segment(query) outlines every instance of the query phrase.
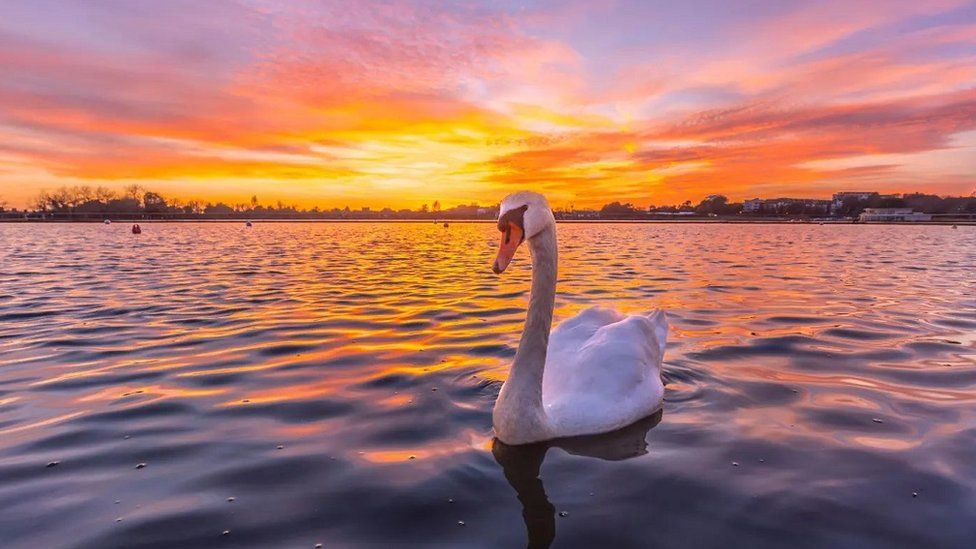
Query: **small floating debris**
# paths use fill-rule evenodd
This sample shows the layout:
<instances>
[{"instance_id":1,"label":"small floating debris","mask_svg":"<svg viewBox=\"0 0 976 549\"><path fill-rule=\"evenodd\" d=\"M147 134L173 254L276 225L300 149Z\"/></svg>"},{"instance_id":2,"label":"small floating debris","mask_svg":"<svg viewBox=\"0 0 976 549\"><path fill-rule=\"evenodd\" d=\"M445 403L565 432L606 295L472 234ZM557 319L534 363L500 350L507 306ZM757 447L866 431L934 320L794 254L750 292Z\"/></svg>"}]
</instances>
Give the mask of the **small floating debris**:
<instances>
[{"instance_id":1,"label":"small floating debris","mask_svg":"<svg viewBox=\"0 0 976 549\"><path fill-rule=\"evenodd\" d=\"M446 227L450 227L449 226L448 222L444 222L443 225L443 227L448 228Z\"/></svg>"},{"instance_id":2,"label":"small floating debris","mask_svg":"<svg viewBox=\"0 0 976 549\"><path fill-rule=\"evenodd\" d=\"M131 229L132 234L141 234L141 228L138 224L134 224Z\"/></svg>"},{"instance_id":3,"label":"small floating debris","mask_svg":"<svg viewBox=\"0 0 976 549\"><path fill-rule=\"evenodd\" d=\"M62 462L58 461L50 461L46 466L46 468L50 468L58 466Z\"/></svg>"},{"instance_id":4,"label":"small floating debris","mask_svg":"<svg viewBox=\"0 0 976 549\"><path fill-rule=\"evenodd\" d=\"M915 498L918 496L918 492L912 492L912 497Z\"/></svg>"},{"instance_id":5,"label":"small floating debris","mask_svg":"<svg viewBox=\"0 0 976 549\"><path fill-rule=\"evenodd\" d=\"M410 455L408 459L411 460L417 459L416 458L416 456L414 455Z\"/></svg>"},{"instance_id":6,"label":"small floating debris","mask_svg":"<svg viewBox=\"0 0 976 549\"><path fill-rule=\"evenodd\" d=\"M222 530L221 536L226 536L230 535L231 531L229 530L224 530L223 532Z\"/></svg>"},{"instance_id":7,"label":"small floating debris","mask_svg":"<svg viewBox=\"0 0 976 549\"><path fill-rule=\"evenodd\" d=\"M447 499L448 503L454 503L454 499L452 498Z\"/></svg>"},{"instance_id":8,"label":"small floating debris","mask_svg":"<svg viewBox=\"0 0 976 549\"><path fill-rule=\"evenodd\" d=\"M142 469L146 467L148 465L145 463L140 463L135 466L136 469Z\"/></svg>"},{"instance_id":9,"label":"small floating debris","mask_svg":"<svg viewBox=\"0 0 976 549\"><path fill-rule=\"evenodd\" d=\"M242 403L248 403L251 401L248 399L244 399L243 398Z\"/></svg>"},{"instance_id":10,"label":"small floating debris","mask_svg":"<svg viewBox=\"0 0 976 549\"><path fill-rule=\"evenodd\" d=\"M458 526L465 526L465 522L461 520L460 519L457 523Z\"/></svg>"},{"instance_id":11,"label":"small floating debris","mask_svg":"<svg viewBox=\"0 0 976 549\"><path fill-rule=\"evenodd\" d=\"M117 523L122 522L123 519L120 517L118 518L116 518L115 521Z\"/></svg>"},{"instance_id":12,"label":"small floating debris","mask_svg":"<svg viewBox=\"0 0 976 549\"><path fill-rule=\"evenodd\" d=\"M235 497L229 497L225 500L228 502L233 502L235 501Z\"/></svg>"},{"instance_id":13,"label":"small floating debris","mask_svg":"<svg viewBox=\"0 0 976 549\"><path fill-rule=\"evenodd\" d=\"M314 548L317 549L322 549L323 545L324 544L318 543L314 545Z\"/></svg>"},{"instance_id":14,"label":"small floating debris","mask_svg":"<svg viewBox=\"0 0 976 549\"><path fill-rule=\"evenodd\" d=\"M127 440L131 438L131 435L124 435L123 439Z\"/></svg>"},{"instance_id":15,"label":"small floating debris","mask_svg":"<svg viewBox=\"0 0 976 549\"><path fill-rule=\"evenodd\" d=\"M121 503L121 500L115 500L114 503L115 504L117 505Z\"/></svg>"},{"instance_id":16,"label":"small floating debris","mask_svg":"<svg viewBox=\"0 0 976 549\"><path fill-rule=\"evenodd\" d=\"M433 392L437 391L437 387L434 387L430 390Z\"/></svg>"},{"instance_id":17,"label":"small floating debris","mask_svg":"<svg viewBox=\"0 0 976 549\"><path fill-rule=\"evenodd\" d=\"M277 444L276 449L280 450L284 449L284 446L282 445L278 445Z\"/></svg>"},{"instance_id":18,"label":"small floating debris","mask_svg":"<svg viewBox=\"0 0 976 549\"><path fill-rule=\"evenodd\" d=\"M872 418L872 422L880 424L883 423L883 419L879 418Z\"/></svg>"},{"instance_id":19,"label":"small floating debris","mask_svg":"<svg viewBox=\"0 0 976 549\"><path fill-rule=\"evenodd\" d=\"M732 466L737 467L740 465L738 462L734 461L731 464Z\"/></svg>"},{"instance_id":20,"label":"small floating debris","mask_svg":"<svg viewBox=\"0 0 976 549\"><path fill-rule=\"evenodd\" d=\"M765 462L764 458L760 458L759 461L760 463L764 463Z\"/></svg>"},{"instance_id":21,"label":"small floating debris","mask_svg":"<svg viewBox=\"0 0 976 549\"><path fill-rule=\"evenodd\" d=\"M110 221L112 220L107 219L103 220L103 224L108 225L109 225L113 222Z\"/></svg>"},{"instance_id":22,"label":"small floating debris","mask_svg":"<svg viewBox=\"0 0 976 549\"><path fill-rule=\"evenodd\" d=\"M245 226L248 227L252 227L253 225L251 221L246 221Z\"/></svg>"},{"instance_id":23,"label":"small floating debris","mask_svg":"<svg viewBox=\"0 0 976 549\"><path fill-rule=\"evenodd\" d=\"M566 517L570 514L566 511L561 511L557 514L561 517Z\"/></svg>"}]
</instances>

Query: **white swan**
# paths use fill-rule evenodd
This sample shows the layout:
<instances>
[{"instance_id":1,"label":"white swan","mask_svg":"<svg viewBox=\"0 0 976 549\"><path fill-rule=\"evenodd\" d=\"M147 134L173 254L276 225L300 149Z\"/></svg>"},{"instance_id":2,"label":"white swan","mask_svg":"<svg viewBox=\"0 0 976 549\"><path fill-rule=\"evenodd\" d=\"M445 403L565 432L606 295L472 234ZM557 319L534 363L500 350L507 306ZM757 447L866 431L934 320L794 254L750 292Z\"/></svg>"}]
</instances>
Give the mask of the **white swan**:
<instances>
[{"instance_id":1,"label":"white swan","mask_svg":"<svg viewBox=\"0 0 976 549\"><path fill-rule=\"evenodd\" d=\"M550 334L557 276L557 247L554 217L545 198L537 193L523 191L509 195L501 203L498 225L502 241L492 270L498 275L504 271L521 243L527 239L531 253L532 281L529 307L522 336L507 380L503 385L493 410L493 423L496 435L503 443L515 445L566 437L609 432L626 426L661 410L664 389L660 374L668 327L664 313L659 310L648 316L627 316L609 309L592 307L563 322Z\"/></svg>"}]
</instances>

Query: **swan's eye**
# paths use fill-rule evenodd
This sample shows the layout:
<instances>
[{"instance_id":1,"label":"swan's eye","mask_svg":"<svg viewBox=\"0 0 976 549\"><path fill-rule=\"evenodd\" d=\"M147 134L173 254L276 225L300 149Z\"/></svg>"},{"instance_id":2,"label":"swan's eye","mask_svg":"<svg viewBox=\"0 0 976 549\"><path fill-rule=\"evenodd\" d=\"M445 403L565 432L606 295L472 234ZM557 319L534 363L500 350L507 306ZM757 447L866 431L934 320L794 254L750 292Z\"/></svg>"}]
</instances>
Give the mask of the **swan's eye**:
<instances>
[{"instance_id":1,"label":"swan's eye","mask_svg":"<svg viewBox=\"0 0 976 549\"><path fill-rule=\"evenodd\" d=\"M522 206L508 211L499 218L498 223L498 230L501 232L510 232L510 227L513 223L519 230L524 230L524 215L529 205L524 205Z\"/></svg>"}]
</instances>

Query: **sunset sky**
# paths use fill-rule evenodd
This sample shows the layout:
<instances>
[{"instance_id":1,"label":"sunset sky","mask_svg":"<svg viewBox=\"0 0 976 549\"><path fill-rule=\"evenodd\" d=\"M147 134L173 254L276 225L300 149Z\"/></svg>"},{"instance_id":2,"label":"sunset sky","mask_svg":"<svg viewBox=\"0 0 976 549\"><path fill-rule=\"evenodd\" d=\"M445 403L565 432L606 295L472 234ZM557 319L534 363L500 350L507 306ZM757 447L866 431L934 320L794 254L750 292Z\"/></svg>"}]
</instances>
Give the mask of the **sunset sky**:
<instances>
[{"instance_id":1,"label":"sunset sky","mask_svg":"<svg viewBox=\"0 0 976 549\"><path fill-rule=\"evenodd\" d=\"M768 1L621 1L484 2L388 1L10 0L0 3L0 201L25 207L40 190L79 184L117 188L134 183L178 198L243 202L255 193L262 201L327 206L414 207L437 200L446 206L475 201L488 205L516 188L544 191L555 205L596 206L612 200L661 205L721 192L736 200L758 196L826 196L839 190L917 191L967 195L976 190L976 2L911 0L803 2Z\"/></svg>"}]
</instances>

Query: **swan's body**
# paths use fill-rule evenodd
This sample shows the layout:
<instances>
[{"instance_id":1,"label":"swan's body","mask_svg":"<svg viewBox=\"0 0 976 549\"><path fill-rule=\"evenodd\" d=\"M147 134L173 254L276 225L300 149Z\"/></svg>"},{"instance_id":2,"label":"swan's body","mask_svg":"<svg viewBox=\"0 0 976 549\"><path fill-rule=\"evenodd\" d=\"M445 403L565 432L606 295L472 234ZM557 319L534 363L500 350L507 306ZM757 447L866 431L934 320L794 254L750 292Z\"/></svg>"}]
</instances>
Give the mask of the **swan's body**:
<instances>
[{"instance_id":1,"label":"swan's body","mask_svg":"<svg viewBox=\"0 0 976 549\"><path fill-rule=\"evenodd\" d=\"M497 438L508 444L521 444L559 438L608 432L624 427L661 410L663 387L660 373L667 333L667 323L663 312L657 311L648 316L627 316L609 309L591 308L563 322L550 335L556 283L557 251L554 219L546 201L540 194L523 192L510 195L502 203L499 227L505 233L495 268L496 273L504 270L524 235L532 252L533 276L529 309L523 333L508 379L503 386L493 411L493 421ZM513 244L510 232L514 232L520 239Z\"/></svg>"},{"instance_id":2,"label":"swan's body","mask_svg":"<svg viewBox=\"0 0 976 549\"><path fill-rule=\"evenodd\" d=\"M591 308L561 323L551 334L543 379L543 406L557 435L561 437L600 433L617 430L652 414L660 409L664 390L660 374L660 365L667 328L663 312L657 311L651 316L626 316L611 309Z\"/></svg>"}]
</instances>

